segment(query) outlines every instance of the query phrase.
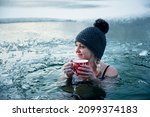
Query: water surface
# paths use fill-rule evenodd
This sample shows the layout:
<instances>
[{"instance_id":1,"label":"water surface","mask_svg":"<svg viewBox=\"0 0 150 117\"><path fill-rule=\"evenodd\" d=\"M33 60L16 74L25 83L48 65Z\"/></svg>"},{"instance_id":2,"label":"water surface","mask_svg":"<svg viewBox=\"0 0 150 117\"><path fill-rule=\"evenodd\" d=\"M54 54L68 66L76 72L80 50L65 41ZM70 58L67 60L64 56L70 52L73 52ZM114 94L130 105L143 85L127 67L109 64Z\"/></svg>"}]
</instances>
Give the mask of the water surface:
<instances>
[{"instance_id":1,"label":"water surface","mask_svg":"<svg viewBox=\"0 0 150 117\"><path fill-rule=\"evenodd\" d=\"M103 61L116 67L119 71L120 79L118 82L113 82L105 81L106 85L105 90L107 94L106 99L146 99L150 99L150 82L149 78L150 74L150 51L149 47L150 43L150 28L149 4L148 0L138 0L138 2L131 0L135 2L135 6L129 4L128 1L122 3L119 1L101 1L96 0L92 1L88 0L76 1L69 1L64 0L60 2L67 4L57 4L61 1L51 1L47 0L43 2L36 2L32 0L32 4L28 1L13 2L16 0L4 1L1 0L0 9L1 14L0 15L0 99L72 99L69 94L61 90L59 87L63 83L59 80L62 74L62 68L63 64L70 60L75 58L74 51L74 39L78 32L87 26L91 26L95 18L100 17L105 18L110 24L110 29L107 35L107 45L105 53L102 59ZM123 7L123 3L129 5L128 11ZM137 7L139 11L134 11ZM120 12L116 12L115 10L121 10ZM71 14L73 10L75 14Z\"/></svg>"}]
</instances>

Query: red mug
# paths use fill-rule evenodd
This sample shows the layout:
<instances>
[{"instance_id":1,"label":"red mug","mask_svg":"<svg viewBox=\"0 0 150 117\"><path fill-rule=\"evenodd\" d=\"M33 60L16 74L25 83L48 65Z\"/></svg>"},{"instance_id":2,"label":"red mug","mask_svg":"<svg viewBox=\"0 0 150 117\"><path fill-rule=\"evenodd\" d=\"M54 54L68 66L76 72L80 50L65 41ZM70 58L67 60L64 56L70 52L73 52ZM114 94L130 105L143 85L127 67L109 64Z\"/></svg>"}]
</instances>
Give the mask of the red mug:
<instances>
[{"instance_id":1,"label":"red mug","mask_svg":"<svg viewBox=\"0 0 150 117\"><path fill-rule=\"evenodd\" d=\"M81 59L77 60L73 60L74 71L75 71L77 75L79 75L78 72L78 68L82 65L88 65L88 60L84 59Z\"/></svg>"}]
</instances>

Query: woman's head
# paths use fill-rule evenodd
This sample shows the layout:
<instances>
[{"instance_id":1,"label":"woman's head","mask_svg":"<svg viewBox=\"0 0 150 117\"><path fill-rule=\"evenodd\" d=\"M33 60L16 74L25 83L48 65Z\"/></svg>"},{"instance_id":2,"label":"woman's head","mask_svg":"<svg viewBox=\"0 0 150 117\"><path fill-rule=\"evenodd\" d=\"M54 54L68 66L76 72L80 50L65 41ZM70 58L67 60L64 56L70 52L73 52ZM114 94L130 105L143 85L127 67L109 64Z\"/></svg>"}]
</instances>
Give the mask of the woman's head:
<instances>
[{"instance_id":1,"label":"woman's head","mask_svg":"<svg viewBox=\"0 0 150 117\"><path fill-rule=\"evenodd\" d=\"M94 53L90 51L92 50L89 49L83 44L79 42L77 42L75 43L76 47L76 51L75 51L77 56L78 56L79 59L86 59L90 61L94 59Z\"/></svg>"},{"instance_id":2,"label":"woman's head","mask_svg":"<svg viewBox=\"0 0 150 117\"><path fill-rule=\"evenodd\" d=\"M97 19L99 20L96 20L93 27L89 27L81 31L77 36L75 41L76 43L79 42L85 46L92 52L93 52L93 53L97 59L101 59L103 55L106 45L106 39L105 35L108 31L109 29L109 25L106 21L102 19Z\"/></svg>"}]
</instances>

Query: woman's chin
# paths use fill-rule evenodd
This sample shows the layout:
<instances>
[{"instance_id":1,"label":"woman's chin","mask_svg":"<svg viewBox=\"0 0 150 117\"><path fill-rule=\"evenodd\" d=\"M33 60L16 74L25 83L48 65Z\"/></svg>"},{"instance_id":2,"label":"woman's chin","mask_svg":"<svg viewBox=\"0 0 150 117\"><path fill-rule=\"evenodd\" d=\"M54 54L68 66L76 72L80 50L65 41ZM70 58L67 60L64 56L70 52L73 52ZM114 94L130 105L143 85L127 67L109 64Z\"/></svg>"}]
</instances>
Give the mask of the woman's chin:
<instances>
[{"instance_id":1,"label":"woman's chin","mask_svg":"<svg viewBox=\"0 0 150 117\"><path fill-rule=\"evenodd\" d=\"M81 56L76 57L79 59L85 59Z\"/></svg>"},{"instance_id":2,"label":"woman's chin","mask_svg":"<svg viewBox=\"0 0 150 117\"><path fill-rule=\"evenodd\" d=\"M77 54L77 59L83 59L83 57L78 55Z\"/></svg>"},{"instance_id":3,"label":"woman's chin","mask_svg":"<svg viewBox=\"0 0 150 117\"><path fill-rule=\"evenodd\" d=\"M81 59L79 60L84 59L86 59L82 57L78 57L78 59Z\"/></svg>"},{"instance_id":4,"label":"woman's chin","mask_svg":"<svg viewBox=\"0 0 150 117\"><path fill-rule=\"evenodd\" d=\"M80 59L87 59L85 57L81 55L77 55L77 58Z\"/></svg>"}]
</instances>

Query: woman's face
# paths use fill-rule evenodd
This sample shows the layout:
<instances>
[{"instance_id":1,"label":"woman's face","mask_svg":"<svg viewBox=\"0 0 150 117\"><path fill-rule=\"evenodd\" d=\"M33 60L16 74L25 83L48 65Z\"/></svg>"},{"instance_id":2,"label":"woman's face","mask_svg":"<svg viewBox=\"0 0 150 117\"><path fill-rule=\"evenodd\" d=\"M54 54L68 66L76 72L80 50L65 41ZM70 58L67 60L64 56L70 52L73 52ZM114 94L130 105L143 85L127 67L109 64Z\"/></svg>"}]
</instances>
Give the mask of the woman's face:
<instances>
[{"instance_id":1,"label":"woman's face","mask_svg":"<svg viewBox=\"0 0 150 117\"><path fill-rule=\"evenodd\" d=\"M86 46L79 42L76 42L76 51L75 49L76 55L77 55L79 59L85 59L90 60L94 58L94 55Z\"/></svg>"}]
</instances>

